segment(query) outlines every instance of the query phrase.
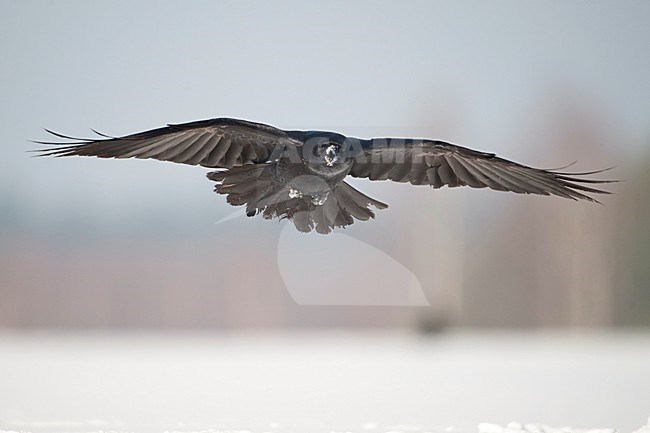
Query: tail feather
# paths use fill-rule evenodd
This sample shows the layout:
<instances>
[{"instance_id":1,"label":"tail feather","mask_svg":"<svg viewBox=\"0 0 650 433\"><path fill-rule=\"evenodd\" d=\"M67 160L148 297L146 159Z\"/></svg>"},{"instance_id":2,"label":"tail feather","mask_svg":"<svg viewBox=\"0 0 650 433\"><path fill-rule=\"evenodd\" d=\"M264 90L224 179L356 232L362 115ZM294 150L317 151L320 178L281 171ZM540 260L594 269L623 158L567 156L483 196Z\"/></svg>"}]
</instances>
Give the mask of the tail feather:
<instances>
[{"instance_id":1,"label":"tail feather","mask_svg":"<svg viewBox=\"0 0 650 433\"><path fill-rule=\"evenodd\" d=\"M348 184L344 182L337 188L339 190L338 197L339 206L346 212L356 218L365 221L374 218L374 213L369 207L370 204L378 209L384 209L388 207L388 205L373 199L355 189Z\"/></svg>"},{"instance_id":2,"label":"tail feather","mask_svg":"<svg viewBox=\"0 0 650 433\"><path fill-rule=\"evenodd\" d=\"M286 218L292 221L297 229L302 232L309 232L315 229L318 233L327 234L337 227L345 227L353 224L355 219L365 221L376 216L369 206L379 209L388 208L386 204L369 197L344 182L332 189L324 203L316 206L309 198L290 197L288 186L275 182L266 165L246 165L225 170L208 173L208 178L216 182L215 191L221 194L226 194L228 203L235 206L246 205L247 216L251 216L261 213L264 219Z\"/></svg>"}]
</instances>

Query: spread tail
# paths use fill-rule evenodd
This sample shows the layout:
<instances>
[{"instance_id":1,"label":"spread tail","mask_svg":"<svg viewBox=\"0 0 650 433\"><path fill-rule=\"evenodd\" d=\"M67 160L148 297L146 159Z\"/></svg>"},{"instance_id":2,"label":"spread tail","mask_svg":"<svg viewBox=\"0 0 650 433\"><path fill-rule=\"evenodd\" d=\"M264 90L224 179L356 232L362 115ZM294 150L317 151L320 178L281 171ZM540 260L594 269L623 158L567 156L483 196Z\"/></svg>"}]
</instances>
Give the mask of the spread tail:
<instances>
[{"instance_id":1,"label":"spread tail","mask_svg":"<svg viewBox=\"0 0 650 433\"><path fill-rule=\"evenodd\" d=\"M278 218L291 220L300 232L309 232L313 229L322 234L328 234L336 227L345 227L354 223L355 219L365 221L374 217L374 212L370 209L371 205L378 209L384 209L389 206L367 196L343 181L331 190L322 204L316 204L309 197L296 197L287 185L274 181L267 165L245 165L227 170L217 171L208 173L208 178L216 182L215 192L226 195L227 202L235 206L246 205L246 216L253 216L259 213L266 219Z\"/></svg>"}]
</instances>

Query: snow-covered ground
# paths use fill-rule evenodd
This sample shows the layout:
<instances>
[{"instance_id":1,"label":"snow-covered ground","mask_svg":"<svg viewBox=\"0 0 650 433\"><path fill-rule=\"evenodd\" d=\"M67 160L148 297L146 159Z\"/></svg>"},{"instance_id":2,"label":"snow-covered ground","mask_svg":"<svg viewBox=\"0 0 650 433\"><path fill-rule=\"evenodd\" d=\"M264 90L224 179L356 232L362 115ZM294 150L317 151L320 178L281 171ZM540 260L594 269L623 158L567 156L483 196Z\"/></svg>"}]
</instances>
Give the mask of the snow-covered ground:
<instances>
[{"instance_id":1,"label":"snow-covered ground","mask_svg":"<svg viewBox=\"0 0 650 433\"><path fill-rule=\"evenodd\" d=\"M564 427L553 427L536 424L529 424L523 425L515 421L503 426L497 424L483 423L479 424L476 429L461 429L452 426L435 429L423 429L418 426L406 425L386 426L382 428L374 423L367 423L360 427L359 432L368 433L374 432L397 433L467 433L471 432L482 433L616 433L616 429L591 429ZM254 433L254 431L237 429L233 430L225 430L210 428L197 430L177 429L171 430L165 430L164 433ZM102 432L109 433L126 433L131 430L102 430L106 423L95 421L82 424L88 428L95 427L99 430L90 429L89 432L98 433ZM60 423L53 427L57 430L75 431L80 427L80 423ZM269 423L268 427L258 430L268 433L282 427L277 423ZM650 433L650 425L646 425L632 433ZM36 427L40 429L52 427L52 423L37 423ZM0 429L0 433L22 433L23 431ZM348 430L340 431L333 430L328 433L353 433ZM304 428L306 432L313 431L309 428Z\"/></svg>"},{"instance_id":2,"label":"snow-covered ground","mask_svg":"<svg viewBox=\"0 0 650 433\"><path fill-rule=\"evenodd\" d=\"M52 333L0 332L0 433L15 431L36 433L81 432L243 432L308 433L331 432L550 433L589 432L650 433L647 418L650 413L650 335L627 333L587 334L512 333L473 333L455 332L434 336L382 332L206 333Z\"/></svg>"}]
</instances>

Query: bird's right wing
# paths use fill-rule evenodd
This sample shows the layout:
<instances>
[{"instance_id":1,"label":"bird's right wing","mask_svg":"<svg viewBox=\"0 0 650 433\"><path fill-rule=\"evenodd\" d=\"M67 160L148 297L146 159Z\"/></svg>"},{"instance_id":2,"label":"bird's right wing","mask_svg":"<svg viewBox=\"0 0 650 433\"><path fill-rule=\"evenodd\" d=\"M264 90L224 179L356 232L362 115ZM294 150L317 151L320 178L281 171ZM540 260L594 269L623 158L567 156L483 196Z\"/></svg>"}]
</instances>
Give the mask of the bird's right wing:
<instances>
[{"instance_id":1,"label":"bird's right wing","mask_svg":"<svg viewBox=\"0 0 650 433\"><path fill-rule=\"evenodd\" d=\"M52 147L36 150L42 156L94 156L104 158L129 158L154 159L192 165L199 165L215 168L230 168L247 164L266 162L276 148L291 144L297 145L302 144L289 137L284 131L268 125L241 120L225 118L219 118L180 124L171 124L165 127L121 137L105 137L97 139L79 139L48 131L59 138L77 141L59 142L35 141Z\"/></svg>"}]
</instances>

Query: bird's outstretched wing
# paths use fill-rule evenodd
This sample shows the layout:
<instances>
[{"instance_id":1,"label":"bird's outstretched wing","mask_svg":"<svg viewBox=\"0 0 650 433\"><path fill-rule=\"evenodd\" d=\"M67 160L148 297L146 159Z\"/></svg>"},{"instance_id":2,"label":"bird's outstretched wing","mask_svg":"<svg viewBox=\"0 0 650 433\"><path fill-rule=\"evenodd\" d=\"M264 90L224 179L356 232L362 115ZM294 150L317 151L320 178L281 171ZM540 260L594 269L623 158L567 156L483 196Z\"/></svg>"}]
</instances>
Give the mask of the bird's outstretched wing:
<instances>
[{"instance_id":1,"label":"bird's outstretched wing","mask_svg":"<svg viewBox=\"0 0 650 433\"><path fill-rule=\"evenodd\" d=\"M575 173L533 168L500 158L494 154L477 151L441 141L410 139L385 139L360 140L360 146L350 173L352 176L366 178L373 180L392 180L398 182L409 182L414 185L430 185L435 188L465 186L528 194L555 195L576 200L581 199L592 201L597 201L586 193L608 194L608 192L587 185L608 183L616 181L589 179L582 176L600 173L608 169L589 172Z\"/></svg>"},{"instance_id":2,"label":"bird's outstretched wing","mask_svg":"<svg viewBox=\"0 0 650 433\"><path fill-rule=\"evenodd\" d=\"M103 135L98 139L80 139L67 136L47 130L50 134L69 141L62 142L34 141L52 147L36 150L40 156L93 156L105 158L131 158L152 159L217 168L229 168L246 164L266 162L277 147L289 143L297 144L282 130L263 124L228 118L219 118L172 125L122 137L111 137Z\"/></svg>"}]
</instances>

